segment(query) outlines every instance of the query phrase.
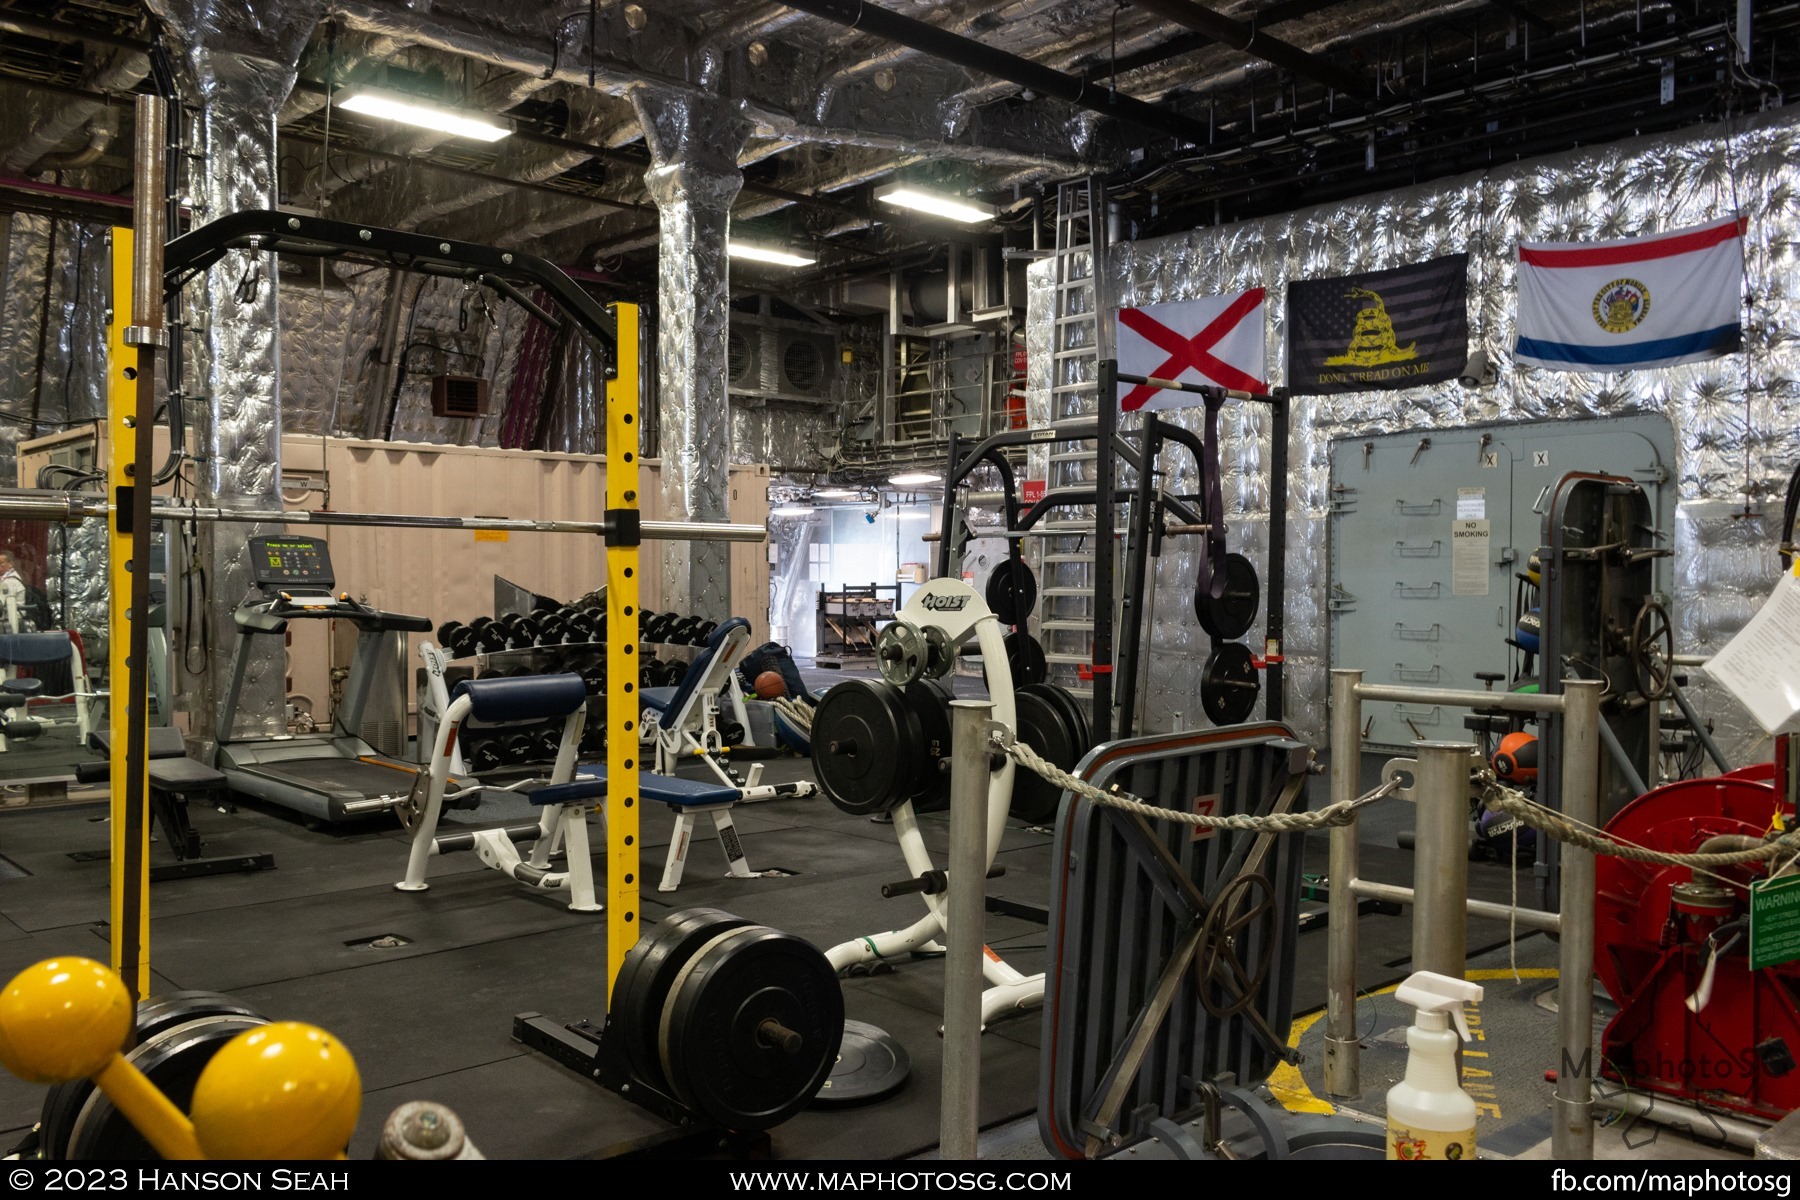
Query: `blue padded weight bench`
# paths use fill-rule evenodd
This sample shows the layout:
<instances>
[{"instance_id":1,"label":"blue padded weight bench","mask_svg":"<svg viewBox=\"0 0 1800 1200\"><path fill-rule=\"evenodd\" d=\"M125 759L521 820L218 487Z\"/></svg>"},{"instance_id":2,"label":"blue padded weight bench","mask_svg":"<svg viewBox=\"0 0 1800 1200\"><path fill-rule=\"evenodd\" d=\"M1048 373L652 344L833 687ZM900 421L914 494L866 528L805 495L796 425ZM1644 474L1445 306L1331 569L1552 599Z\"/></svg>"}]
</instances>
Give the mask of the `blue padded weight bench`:
<instances>
[{"instance_id":1,"label":"blue padded weight bench","mask_svg":"<svg viewBox=\"0 0 1800 1200\"><path fill-rule=\"evenodd\" d=\"M0 754L8 750L7 726L14 723L13 710L17 710L19 730L13 735L21 738L38 735L44 727L62 723L51 719L29 717L31 703L35 701L70 701L74 704L77 739L84 744L95 728L93 708L94 693L90 692L80 643L66 631L0 634ZM67 663L74 690L66 695L46 695L42 679L16 677L17 666L41 666Z\"/></svg>"},{"instance_id":2,"label":"blue padded weight bench","mask_svg":"<svg viewBox=\"0 0 1800 1200\"><path fill-rule=\"evenodd\" d=\"M749 878L754 875L747 862L729 810L744 799L744 790L733 784L723 784L705 780L694 780L645 771L640 773L639 790L643 801L665 803L675 815L676 822L658 891L671 892L677 890L684 872L697 813L708 813L712 817L731 877ZM597 764L581 767L578 776L598 784L603 792L606 786L606 767ZM782 784L766 789L773 795L798 795L800 784Z\"/></svg>"},{"instance_id":3,"label":"blue padded weight bench","mask_svg":"<svg viewBox=\"0 0 1800 1200\"><path fill-rule=\"evenodd\" d=\"M777 787L759 786L763 763L753 763L746 782L739 784L716 757L726 749L716 724L721 694L732 704L737 720L748 731L750 723L734 670L748 643L750 628L748 620L736 616L722 623L708 638L677 687L643 688L640 734L645 740L654 739L656 772L674 781L681 758L695 754L702 758L723 787L737 793L735 802L765 800L780 795L810 795L814 789L810 783Z\"/></svg>"},{"instance_id":4,"label":"blue padded weight bench","mask_svg":"<svg viewBox=\"0 0 1800 1200\"><path fill-rule=\"evenodd\" d=\"M425 891L425 869L430 856L474 848L483 862L535 890L570 892L569 909L580 912L601 911L595 895L586 814L605 794L604 780L575 776L576 753L586 716L586 688L578 674L546 676L466 680L458 684L436 732L427 779L428 794L415 829L405 879L394 886L401 891ZM461 723L469 717L489 724L562 718L564 723L558 752L547 785L521 794L541 810L536 823L440 835L436 833L451 772L451 748ZM566 852L566 870L550 871L550 858L560 848ZM531 842L528 856L522 857L518 843Z\"/></svg>"}]
</instances>

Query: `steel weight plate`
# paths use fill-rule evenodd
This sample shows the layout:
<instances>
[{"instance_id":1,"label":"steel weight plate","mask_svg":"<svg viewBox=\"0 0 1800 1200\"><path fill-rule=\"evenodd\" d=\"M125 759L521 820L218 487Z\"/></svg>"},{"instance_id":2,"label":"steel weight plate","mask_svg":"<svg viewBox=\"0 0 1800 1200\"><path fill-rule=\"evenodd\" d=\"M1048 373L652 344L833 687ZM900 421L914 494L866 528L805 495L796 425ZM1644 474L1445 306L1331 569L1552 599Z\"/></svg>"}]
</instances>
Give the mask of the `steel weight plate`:
<instances>
[{"instance_id":1,"label":"steel weight plate","mask_svg":"<svg viewBox=\"0 0 1800 1200\"><path fill-rule=\"evenodd\" d=\"M204 1017L237 1016L266 1020L264 1014L228 995L209 991L185 990L150 997L138 1004L136 1034L140 1046L172 1027ZM52 1087L46 1097L41 1117L41 1144L44 1157L58 1160L69 1158L68 1146L75 1120L96 1089L89 1079L79 1079Z\"/></svg>"},{"instance_id":2,"label":"steel weight plate","mask_svg":"<svg viewBox=\"0 0 1800 1200\"><path fill-rule=\"evenodd\" d=\"M932 679L922 679L907 685L904 691L904 701L918 723L920 739L917 745L919 761L914 788L910 796L916 813L943 811L949 806L949 774L941 765L950 755L950 703L955 694L948 685Z\"/></svg>"},{"instance_id":3,"label":"steel weight plate","mask_svg":"<svg viewBox=\"0 0 1800 1200\"><path fill-rule=\"evenodd\" d=\"M180 1023L143 1040L125 1057L183 1113L190 1109L193 1090L204 1068L224 1045L241 1032L268 1024L263 1017L238 1014L211 1014ZM154 1160L162 1158L103 1092L93 1088L73 1120L68 1139L68 1157L75 1160Z\"/></svg>"},{"instance_id":4,"label":"steel weight plate","mask_svg":"<svg viewBox=\"0 0 1800 1200\"><path fill-rule=\"evenodd\" d=\"M819 787L838 809L856 815L871 815L889 812L913 794L919 768L920 730L899 689L885 682L851 679L835 684L824 693L812 721L812 758Z\"/></svg>"},{"instance_id":5,"label":"steel weight plate","mask_svg":"<svg viewBox=\"0 0 1800 1200\"><path fill-rule=\"evenodd\" d=\"M844 1030L843 991L828 958L808 942L776 929L755 926L723 933L699 951L678 976L662 1012L657 1041L665 1074L682 1100L707 1119L728 1130L752 1131L770 1128L793 1116L818 1093L836 1063Z\"/></svg>"},{"instance_id":6,"label":"steel weight plate","mask_svg":"<svg viewBox=\"0 0 1800 1200\"><path fill-rule=\"evenodd\" d=\"M626 953L615 985L609 1017L609 1035L620 1038L634 1073L646 1083L666 1092L669 1088L655 1050L657 1029L670 989L680 972L699 949L721 933L753 924L749 920L712 907L682 910L665 916Z\"/></svg>"},{"instance_id":7,"label":"steel weight plate","mask_svg":"<svg viewBox=\"0 0 1800 1200\"><path fill-rule=\"evenodd\" d=\"M1015 694L1017 714L1016 737L1045 759L1063 770L1071 770L1086 747L1076 748L1075 731L1070 728L1058 704L1047 698L1035 688L1028 688ZM1040 824L1055 820L1063 790L1022 766L1014 772L1013 794L1009 809L1010 815L1031 824Z\"/></svg>"},{"instance_id":8,"label":"steel weight plate","mask_svg":"<svg viewBox=\"0 0 1800 1200\"><path fill-rule=\"evenodd\" d=\"M1003 625L1020 626L1034 609L1038 593L1037 582L1030 568L1026 563L1007 557L999 562L990 573L985 588L985 600Z\"/></svg>"},{"instance_id":9,"label":"steel weight plate","mask_svg":"<svg viewBox=\"0 0 1800 1200\"><path fill-rule=\"evenodd\" d=\"M1243 554L1230 553L1224 559L1225 584L1222 595L1215 600L1204 587L1196 586L1195 611L1200 625L1212 638L1227 640L1243 636L1252 626L1260 605L1260 582L1254 566Z\"/></svg>"},{"instance_id":10,"label":"steel weight plate","mask_svg":"<svg viewBox=\"0 0 1800 1200\"><path fill-rule=\"evenodd\" d=\"M1216 726L1243 723L1253 711L1260 689L1260 676L1249 648L1240 643L1226 642L1215 646L1204 667L1201 682L1201 702L1208 717Z\"/></svg>"}]
</instances>

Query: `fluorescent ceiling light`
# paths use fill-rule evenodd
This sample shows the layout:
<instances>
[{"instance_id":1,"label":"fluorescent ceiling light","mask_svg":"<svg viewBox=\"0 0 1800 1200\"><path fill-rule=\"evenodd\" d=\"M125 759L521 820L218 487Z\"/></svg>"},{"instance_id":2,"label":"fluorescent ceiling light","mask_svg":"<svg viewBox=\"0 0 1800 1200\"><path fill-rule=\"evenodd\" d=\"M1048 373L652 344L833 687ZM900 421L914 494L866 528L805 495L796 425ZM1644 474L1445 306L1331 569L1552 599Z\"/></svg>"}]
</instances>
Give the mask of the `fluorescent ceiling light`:
<instances>
[{"instance_id":1,"label":"fluorescent ceiling light","mask_svg":"<svg viewBox=\"0 0 1800 1200\"><path fill-rule=\"evenodd\" d=\"M995 219L996 213L992 206L906 185L894 185L876 190L876 198L884 203L970 224Z\"/></svg>"},{"instance_id":2,"label":"fluorescent ceiling light","mask_svg":"<svg viewBox=\"0 0 1800 1200\"><path fill-rule=\"evenodd\" d=\"M788 267L801 267L815 264L817 259L785 250L731 240L728 244L729 257Z\"/></svg>"},{"instance_id":3,"label":"fluorescent ceiling light","mask_svg":"<svg viewBox=\"0 0 1800 1200\"><path fill-rule=\"evenodd\" d=\"M938 483L942 481L941 476L927 472L912 472L894 475L889 481L892 486L901 487L912 487Z\"/></svg>"},{"instance_id":4,"label":"fluorescent ceiling light","mask_svg":"<svg viewBox=\"0 0 1800 1200\"><path fill-rule=\"evenodd\" d=\"M491 142L507 137L511 131L486 114L439 105L414 97L374 88L358 88L341 95L336 104L341 109L369 116L387 119L437 132Z\"/></svg>"},{"instance_id":5,"label":"fluorescent ceiling light","mask_svg":"<svg viewBox=\"0 0 1800 1200\"><path fill-rule=\"evenodd\" d=\"M829 488L824 490L814 491L813 496L817 499L846 499L857 498L860 494L857 490L845 488Z\"/></svg>"},{"instance_id":6,"label":"fluorescent ceiling light","mask_svg":"<svg viewBox=\"0 0 1800 1200\"><path fill-rule=\"evenodd\" d=\"M794 517L810 515L816 512L816 508L800 505L783 505L770 510L772 516Z\"/></svg>"}]
</instances>

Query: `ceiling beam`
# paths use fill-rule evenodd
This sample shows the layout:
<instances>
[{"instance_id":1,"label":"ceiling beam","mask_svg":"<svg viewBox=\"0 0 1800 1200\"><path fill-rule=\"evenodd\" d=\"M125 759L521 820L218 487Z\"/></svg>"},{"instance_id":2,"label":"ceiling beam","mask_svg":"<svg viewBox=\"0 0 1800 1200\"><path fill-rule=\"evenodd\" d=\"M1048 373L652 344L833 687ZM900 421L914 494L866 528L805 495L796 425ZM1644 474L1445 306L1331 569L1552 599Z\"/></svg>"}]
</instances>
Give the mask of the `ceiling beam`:
<instances>
[{"instance_id":1,"label":"ceiling beam","mask_svg":"<svg viewBox=\"0 0 1800 1200\"><path fill-rule=\"evenodd\" d=\"M783 0L788 6L873 36L908 46L928 55L1142 127L1156 133L1176 136L1190 142L1204 142L1211 134L1206 124L1167 107L1148 104L1032 61L861 0Z\"/></svg>"},{"instance_id":2,"label":"ceiling beam","mask_svg":"<svg viewBox=\"0 0 1800 1200\"><path fill-rule=\"evenodd\" d=\"M1361 94L1367 85L1365 81L1322 58L1246 23L1224 15L1191 0L1130 0L1135 6L1218 41L1229 48L1265 61L1339 92L1354 96Z\"/></svg>"},{"instance_id":3,"label":"ceiling beam","mask_svg":"<svg viewBox=\"0 0 1800 1200\"><path fill-rule=\"evenodd\" d=\"M1554 27L1545 19L1532 11L1520 0L1487 0L1492 6L1528 24L1540 33L1549 34L1554 33Z\"/></svg>"}]
</instances>

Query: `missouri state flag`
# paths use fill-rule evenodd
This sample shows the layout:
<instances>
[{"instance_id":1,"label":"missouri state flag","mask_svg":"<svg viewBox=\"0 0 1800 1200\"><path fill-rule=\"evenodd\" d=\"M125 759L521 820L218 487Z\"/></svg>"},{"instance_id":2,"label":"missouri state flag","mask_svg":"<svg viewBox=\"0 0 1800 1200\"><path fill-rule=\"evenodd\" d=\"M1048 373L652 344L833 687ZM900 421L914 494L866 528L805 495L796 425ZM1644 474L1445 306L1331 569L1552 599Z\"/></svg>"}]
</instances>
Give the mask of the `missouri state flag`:
<instances>
[{"instance_id":1,"label":"missouri state flag","mask_svg":"<svg viewBox=\"0 0 1800 1200\"><path fill-rule=\"evenodd\" d=\"M1703 225L1637 238L1585 243L1519 243L1519 303L1515 361L1554 370L1599 373L1668 366L1713 358L1739 350L1742 346L1743 218L1733 217Z\"/></svg>"},{"instance_id":2,"label":"missouri state flag","mask_svg":"<svg viewBox=\"0 0 1800 1200\"><path fill-rule=\"evenodd\" d=\"M1120 373L1261 393L1267 391L1264 360L1265 291L1258 287L1237 294L1118 310L1117 355ZM1199 405L1203 400L1199 394L1122 383L1119 388L1122 411L1151 410Z\"/></svg>"}]
</instances>

